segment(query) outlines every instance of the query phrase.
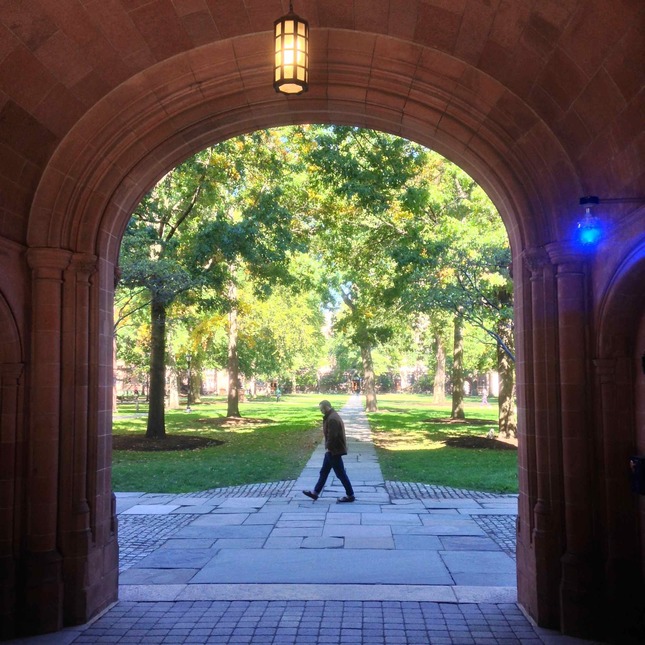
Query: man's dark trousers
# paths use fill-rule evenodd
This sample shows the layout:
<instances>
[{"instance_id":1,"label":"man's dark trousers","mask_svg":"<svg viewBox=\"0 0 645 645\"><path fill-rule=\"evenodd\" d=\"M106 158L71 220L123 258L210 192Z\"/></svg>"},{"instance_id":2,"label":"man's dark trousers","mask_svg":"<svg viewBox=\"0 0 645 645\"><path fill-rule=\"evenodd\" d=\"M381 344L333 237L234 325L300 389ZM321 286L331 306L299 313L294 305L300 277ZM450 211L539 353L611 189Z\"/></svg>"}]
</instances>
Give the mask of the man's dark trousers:
<instances>
[{"instance_id":1,"label":"man's dark trousers","mask_svg":"<svg viewBox=\"0 0 645 645\"><path fill-rule=\"evenodd\" d=\"M319 496L332 469L344 487L347 496L350 497L354 496L353 488L345 470L344 464L341 455L334 455L326 451L320 473L319 479L313 491Z\"/></svg>"}]
</instances>

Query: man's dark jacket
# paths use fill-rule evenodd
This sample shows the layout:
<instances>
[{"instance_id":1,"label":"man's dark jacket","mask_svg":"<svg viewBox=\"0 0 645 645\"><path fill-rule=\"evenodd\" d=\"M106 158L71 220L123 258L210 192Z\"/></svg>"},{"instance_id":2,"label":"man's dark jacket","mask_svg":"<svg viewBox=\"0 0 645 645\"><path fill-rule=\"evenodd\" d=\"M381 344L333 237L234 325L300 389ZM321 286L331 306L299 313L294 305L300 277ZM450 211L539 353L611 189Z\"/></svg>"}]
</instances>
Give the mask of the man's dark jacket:
<instances>
[{"instance_id":1,"label":"man's dark jacket","mask_svg":"<svg viewBox=\"0 0 645 645\"><path fill-rule=\"evenodd\" d=\"M339 414L332 408L323 418L323 432L325 440L325 449L333 455L347 455L347 447L344 423Z\"/></svg>"}]
</instances>

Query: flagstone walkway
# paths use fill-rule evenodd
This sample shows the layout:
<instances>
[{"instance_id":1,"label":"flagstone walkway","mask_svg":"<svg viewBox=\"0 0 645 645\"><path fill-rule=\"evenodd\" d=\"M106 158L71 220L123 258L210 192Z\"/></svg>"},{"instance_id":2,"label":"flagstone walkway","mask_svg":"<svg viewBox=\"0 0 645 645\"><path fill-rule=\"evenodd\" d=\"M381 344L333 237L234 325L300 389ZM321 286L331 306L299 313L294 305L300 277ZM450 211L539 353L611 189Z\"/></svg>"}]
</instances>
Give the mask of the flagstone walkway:
<instances>
[{"instance_id":1,"label":"flagstone walkway","mask_svg":"<svg viewBox=\"0 0 645 645\"><path fill-rule=\"evenodd\" d=\"M341 412L347 428L349 454L344 460L357 497L354 504L337 504L335 500L345 492L332 474L320 498L314 502L301 493L314 487L325 449L320 444L296 482L280 482L178 495L117 493L120 528L120 601L93 624L33 641L59 643L232 643L266 644L339 643L401 644L408 643L582 643L533 627L516 604L514 534L517 499L515 495L498 495L384 481L360 398L352 398Z\"/></svg>"}]
</instances>

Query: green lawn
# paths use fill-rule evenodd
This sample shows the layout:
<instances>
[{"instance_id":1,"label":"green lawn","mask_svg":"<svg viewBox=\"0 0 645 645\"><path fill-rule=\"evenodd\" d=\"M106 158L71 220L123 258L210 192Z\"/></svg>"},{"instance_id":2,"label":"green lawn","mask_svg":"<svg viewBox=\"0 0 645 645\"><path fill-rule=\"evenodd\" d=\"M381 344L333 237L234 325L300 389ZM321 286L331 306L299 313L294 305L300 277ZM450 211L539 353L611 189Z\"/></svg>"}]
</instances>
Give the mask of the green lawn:
<instances>
[{"instance_id":1,"label":"green lawn","mask_svg":"<svg viewBox=\"0 0 645 645\"><path fill-rule=\"evenodd\" d=\"M172 493L191 492L220 487L294 479L298 477L321 438L321 417L317 405L322 398L327 398L339 409L346 403L347 396L285 395L280 402L267 398L239 404L244 419L263 421L224 428L218 426L226 415L226 400L222 397L207 398L203 404L193 406L193 413L187 414L183 409L166 411L166 430L168 437L199 437L224 442L219 445L192 450L145 452L113 450L113 488L118 491L164 492ZM478 399L472 398L466 402L467 423L447 423L451 408L433 406L428 396L391 394L378 396L379 411L369 415L380 464L386 480L435 484L480 491L517 492L517 453L514 447L485 437L490 428L496 427L496 401L489 407L480 407ZM144 436L146 427L146 417L122 418L135 412L135 405L119 405L113 424L115 441L121 436ZM145 406L141 404L139 412L146 412Z\"/></svg>"},{"instance_id":2,"label":"green lawn","mask_svg":"<svg viewBox=\"0 0 645 645\"><path fill-rule=\"evenodd\" d=\"M206 399L204 404L193 406L193 413L187 414L183 409L166 411L166 432L168 436L196 436L222 441L221 445L193 450L152 452L113 451L113 489L119 491L165 492L191 492L219 487L294 479L298 477L321 438L321 416L317 406L322 397L316 394L284 396L279 403L268 398L240 404L240 412L245 419L263 419L262 423L245 424L238 427L223 428L212 425L226 416L226 399L221 397ZM113 435L145 434L146 418L120 418L135 412L135 405L119 405L113 424ZM328 396L334 405L342 408L347 396ZM145 406L140 406L140 412L146 412Z\"/></svg>"},{"instance_id":3,"label":"green lawn","mask_svg":"<svg viewBox=\"0 0 645 645\"><path fill-rule=\"evenodd\" d=\"M517 492L517 452L514 446L495 440L487 439L486 435L491 428L496 428L497 401L492 398L490 407L482 407L477 397L467 399L465 409L467 420L463 423L449 423L450 406L434 406L429 397L421 395L402 395L392 394L379 396L379 412L368 414L380 463L385 480L425 483L475 490L512 493Z\"/></svg>"}]
</instances>

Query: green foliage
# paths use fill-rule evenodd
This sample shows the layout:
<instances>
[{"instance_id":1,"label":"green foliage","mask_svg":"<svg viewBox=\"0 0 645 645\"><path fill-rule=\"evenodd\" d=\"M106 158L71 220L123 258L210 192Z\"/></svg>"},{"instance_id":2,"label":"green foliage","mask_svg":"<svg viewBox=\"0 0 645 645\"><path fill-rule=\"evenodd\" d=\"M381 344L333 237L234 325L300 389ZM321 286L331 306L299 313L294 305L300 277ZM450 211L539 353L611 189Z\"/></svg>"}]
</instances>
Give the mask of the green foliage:
<instances>
[{"instance_id":1,"label":"green foliage","mask_svg":"<svg viewBox=\"0 0 645 645\"><path fill-rule=\"evenodd\" d=\"M153 299L167 308L168 351L182 366L189 351L195 368L225 366L228 346L226 314L233 308L239 313L238 353L241 372L248 376L315 383L314 369L325 363L320 318L325 307L332 312L334 379L338 386L347 371L365 369L358 347L370 349L376 375L390 375L401 365L423 363L433 370L437 334L449 350L454 311L461 309L466 317L464 357L467 374L496 365L495 344L499 343L512 356L512 286L509 273L510 255L506 233L494 206L471 177L435 153L400 137L358 128L310 125L255 132L223 142L195 155L164 176L139 205L122 241L121 261L122 281L117 293L117 350L119 358L142 369L151 345L151 325L142 316Z\"/></svg>"}]
</instances>

